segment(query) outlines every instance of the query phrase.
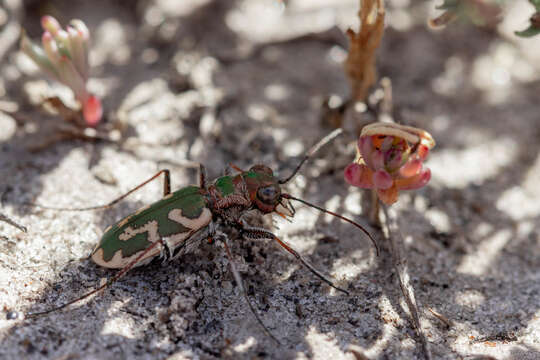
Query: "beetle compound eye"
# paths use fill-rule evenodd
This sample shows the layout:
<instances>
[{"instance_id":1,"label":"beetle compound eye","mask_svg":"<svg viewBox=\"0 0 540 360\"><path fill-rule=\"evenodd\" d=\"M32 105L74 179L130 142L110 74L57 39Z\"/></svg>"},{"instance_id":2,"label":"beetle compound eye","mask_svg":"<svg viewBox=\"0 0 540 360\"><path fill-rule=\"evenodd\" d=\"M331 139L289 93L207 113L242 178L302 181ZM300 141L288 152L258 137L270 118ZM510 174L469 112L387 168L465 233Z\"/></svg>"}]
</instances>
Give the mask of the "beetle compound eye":
<instances>
[{"instance_id":1,"label":"beetle compound eye","mask_svg":"<svg viewBox=\"0 0 540 360\"><path fill-rule=\"evenodd\" d=\"M263 203L270 204L274 204L277 202L279 195L279 190L274 186L267 186L265 187L260 188L257 192L257 196Z\"/></svg>"}]
</instances>

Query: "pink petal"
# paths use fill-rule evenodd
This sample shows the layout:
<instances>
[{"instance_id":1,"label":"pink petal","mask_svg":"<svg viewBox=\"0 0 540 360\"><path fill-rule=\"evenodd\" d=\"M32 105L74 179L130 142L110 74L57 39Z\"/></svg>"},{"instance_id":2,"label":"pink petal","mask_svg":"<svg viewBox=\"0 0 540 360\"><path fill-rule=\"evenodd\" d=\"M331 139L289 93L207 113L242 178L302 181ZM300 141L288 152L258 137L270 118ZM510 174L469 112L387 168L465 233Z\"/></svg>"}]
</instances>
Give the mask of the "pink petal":
<instances>
[{"instance_id":1,"label":"pink petal","mask_svg":"<svg viewBox=\"0 0 540 360\"><path fill-rule=\"evenodd\" d=\"M54 35L61 27L57 20L53 17L48 15L41 17L41 24L44 30L48 31L52 34Z\"/></svg>"},{"instance_id":2,"label":"pink petal","mask_svg":"<svg viewBox=\"0 0 540 360\"><path fill-rule=\"evenodd\" d=\"M429 153L429 149L427 146L423 145L419 145L418 149L417 149L416 153L421 160L425 160Z\"/></svg>"},{"instance_id":3,"label":"pink petal","mask_svg":"<svg viewBox=\"0 0 540 360\"><path fill-rule=\"evenodd\" d=\"M431 173L430 169L426 168L421 171L417 174L415 176L401 179L398 179L395 181L398 189L401 190L408 190L417 189L422 187L426 185L429 181L431 177Z\"/></svg>"},{"instance_id":4,"label":"pink petal","mask_svg":"<svg viewBox=\"0 0 540 360\"><path fill-rule=\"evenodd\" d=\"M79 34L84 40L86 42L88 42L90 38L90 33L88 29L83 21L78 19L73 19L75 20L71 20L70 24L76 29Z\"/></svg>"},{"instance_id":5,"label":"pink petal","mask_svg":"<svg viewBox=\"0 0 540 360\"><path fill-rule=\"evenodd\" d=\"M385 152L389 150L392 146L394 139L394 137L392 136L386 136L382 142L380 147L383 152Z\"/></svg>"},{"instance_id":6,"label":"pink petal","mask_svg":"<svg viewBox=\"0 0 540 360\"><path fill-rule=\"evenodd\" d=\"M83 115L86 122L89 127L94 127L100 122L102 115L103 111L102 107L101 102L95 95L91 95L83 105Z\"/></svg>"},{"instance_id":7,"label":"pink petal","mask_svg":"<svg viewBox=\"0 0 540 360\"><path fill-rule=\"evenodd\" d=\"M385 190L386 189L377 189L377 195L380 200L387 205L390 205L394 203L398 200L398 196L399 192L396 186L395 185L390 188Z\"/></svg>"},{"instance_id":8,"label":"pink petal","mask_svg":"<svg viewBox=\"0 0 540 360\"><path fill-rule=\"evenodd\" d=\"M373 175L373 182L375 186L375 188L379 189L383 189L385 190L390 188L393 184L393 180L391 176L386 171L382 170L377 170Z\"/></svg>"},{"instance_id":9,"label":"pink petal","mask_svg":"<svg viewBox=\"0 0 540 360\"><path fill-rule=\"evenodd\" d=\"M422 167L422 160L417 158L415 159L411 159L404 164L400 169L400 175L405 178L411 177L417 174L421 171Z\"/></svg>"},{"instance_id":10,"label":"pink petal","mask_svg":"<svg viewBox=\"0 0 540 360\"><path fill-rule=\"evenodd\" d=\"M370 158L368 159L370 160L369 164L367 158L364 158L369 167L370 163L371 164L370 168L373 170L380 170L384 169L385 163L384 158L384 154L379 150L374 150L371 154Z\"/></svg>"},{"instance_id":11,"label":"pink petal","mask_svg":"<svg viewBox=\"0 0 540 360\"><path fill-rule=\"evenodd\" d=\"M385 167L389 170L387 171L393 172L400 168L403 162L403 152L399 150L394 148L385 153Z\"/></svg>"},{"instance_id":12,"label":"pink petal","mask_svg":"<svg viewBox=\"0 0 540 360\"><path fill-rule=\"evenodd\" d=\"M362 157L366 163L369 168L373 168L373 164L371 162L371 156L374 149L374 147L372 139L370 136L364 136L359 138L358 143L358 149Z\"/></svg>"},{"instance_id":13,"label":"pink petal","mask_svg":"<svg viewBox=\"0 0 540 360\"><path fill-rule=\"evenodd\" d=\"M367 166L363 164L351 163L345 168L344 173L345 180L350 184L358 187L370 189L374 187L374 185L372 181L373 173Z\"/></svg>"}]
</instances>

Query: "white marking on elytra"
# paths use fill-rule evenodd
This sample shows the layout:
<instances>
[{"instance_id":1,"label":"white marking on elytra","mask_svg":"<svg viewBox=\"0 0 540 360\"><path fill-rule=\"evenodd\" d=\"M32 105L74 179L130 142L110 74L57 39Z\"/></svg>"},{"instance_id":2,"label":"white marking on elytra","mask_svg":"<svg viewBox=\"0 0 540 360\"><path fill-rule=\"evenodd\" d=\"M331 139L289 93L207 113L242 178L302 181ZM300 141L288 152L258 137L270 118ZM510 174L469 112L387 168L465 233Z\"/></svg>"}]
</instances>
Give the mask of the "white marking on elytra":
<instances>
[{"instance_id":1,"label":"white marking on elytra","mask_svg":"<svg viewBox=\"0 0 540 360\"><path fill-rule=\"evenodd\" d=\"M212 215L211 211L207 208L203 208L201 213L198 217L193 219L186 217L182 215L182 209L173 209L169 212L168 217L171 220L179 223L188 228L192 231L172 235L167 241L167 245L169 246L172 251L181 243L187 238L192 235L193 232L198 230L206 226L210 223L212 219Z\"/></svg>"},{"instance_id":2,"label":"white marking on elytra","mask_svg":"<svg viewBox=\"0 0 540 360\"><path fill-rule=\"evenodd\" d=\"M124 257L122 253L122 249L117 250L111 260L105 262L103 255L103 249L98 246L92 255L92 260L98 265L109 268L122 268L126 266L141 253L144 249L128 257ZM147 233L147 241L156 242L160 239L158 232L158 224L156 220L152 220L137 228L128 227L118 236L118 240L124 241L128 241L138 234ZM134 266L140 266L146 264L154 257L160 254L162 246L161 244L155 246L155 248L150 251L139 261Z\"/></svg>"},{"instance_id":3,"label":"white marking on elytra","mask_svg":"<svg viewBox=\"0 0 540 360\"><path fill-rule=\"evenodd\" d=\"M127 241L131 239L138 234L147 232L148 236L147 240L153 243L159 241L158 224L157 220L153 220L148 222L143 225L136 228L132 228L131 226L125 228L123 232L118 236L118 240Z\"/></svg>"},{"instance_id":4,"label":"white marking on elytra","mask_svg":"<svg viewBox=\"0 0 540 360\"><path fill-rule=\"evenodd\" d=\"M108 268L115 269L123 268L129 264L133 260L144 250L142 250L128 257L124 257L121 249L117 250L111 260L107 261L103 260L103 250L104 249L100 248L92 254L92 259L97 265ZM154 257L159 255L162 247L161 244L158 244L133 266L136 267L141 266L149 263Z\"/></svg>"},{"instance_id":5,"label":"white marking on elytra","mask_svg":"<svg viewBox=\"0 0 540 360\"><path fill-rule=\"evenodd\" d=\"M190 229L199 229L208 224L212 218L212 214L210 210L206 207L202 209L201 214L197 218L193 218L186 217L182 215L182 209L176 208L171 210L168 214L168 218L183 225L184 226Z\"/></svg>"},{"instance_id":6,"label":"white marking on elytra","mask_svg":"<svg viewBox=\"0 0 540 360\"><path fill-rule=\"evenodd\" d=\"M212 219L212 212L207 208L203 208L201 213L198 217L193 219L183 216L181 209L174 209L169 212L168 218L190 229L189 231L179 233L175 234L164 240L172 252L181 244L195 232L209 224ZM147 241L154 243L160 240L159 229L159 225L157 220L152 220L139 227L135 228L130 226L125 228L123 232L118 236L118 240L124 241L128 241L138 234L147 233ZM126 266L140 254L144 249L128 257L124 257L121 249L117 250L111 260L105 261L103 257L103 249L98 246L92 255L92 260L98 265L109 268L122 268ZM160 255L163 250L163 246L158 244L133 266L135 267L147 264L155 257ZM133 215L126 218L118 224L119 229L128 222L130 218L145 210L145 207Z\"/></svg>"}]
</instances>

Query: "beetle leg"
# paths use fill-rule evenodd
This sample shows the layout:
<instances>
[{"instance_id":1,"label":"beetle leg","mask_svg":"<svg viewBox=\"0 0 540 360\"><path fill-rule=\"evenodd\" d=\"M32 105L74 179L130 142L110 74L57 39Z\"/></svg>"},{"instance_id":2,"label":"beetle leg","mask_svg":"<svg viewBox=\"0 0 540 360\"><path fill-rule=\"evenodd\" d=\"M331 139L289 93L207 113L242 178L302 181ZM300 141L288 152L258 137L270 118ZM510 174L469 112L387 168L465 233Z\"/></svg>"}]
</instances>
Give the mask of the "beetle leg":
<instances>
[{"instance_id":1,"label":"beetle leg","mask_svg":"<svg viewBox=\"0 0 540 360\"><path fill-rule=\"evenodd\" d=\"M245 172L243 171L245 170L243 170L234 164L230 163L229 162L229 167L241 173Z\"/></svg>"},{"instance_id":2,"label":"beetle leg","mask_svg":"<svg viewBox=\"0 0 540 360\"><path fill-rule=\"evenodd\" d=\"M84 211L91 210L104 209L109 208L116 204L121 200L125 198L132 193L159 177L159 175L164 174L163 192L165 197L171 193L170 186L170 171L167 169L163 169L150 178L109 203L108 204L88 207L80 208L74 208L52 207L31 203L25 203L23 204L39 208L55 210L60 211Z\"/></svg>"},{"instance_id":3,"label":"beetle leg","mask_svg":"<svg viewBox=\"0 0 540 360\"><path fill-rule=\"evenodd\" d=\"M217 239L222 240L224 245L229 262L231 270L235 279L236 284L243 295L250 309L257 321L263 329L267 335L279 344L281 344L272 334L267 328L262 321L255 310L244 287L242 278L236 267L236 264L233 257L228 244L229 239L225 233L220 232L216 232L213 239Z\"/></svg>"},{"instance_id":4,"label":"beetle leg","mask_svg":"<svg viewBox=\"0 0 540 360\"><path fill-rule=\"evenodd\" d=\"M107 288L117 281L123 276L139 262L147 254L156 246L160 244L165 247L165 245L163 241L160 237L159 241L154 242L139 255L133 260L118 272L110 279L106 283L76 299L70 301L61 305L44 311L24 314L26 318L35 318L52 312L57 311L69 306L93 295Z\"/></svg>"},{"instance_id":5,"label":"beetle leg","mask_svg":"<svg viewBox=\"0 0 540 360\"><path fill-rule=\"evenodd\" d=\"M1 213L0 214L0 221L6 222L7 223L15 227L24 232L27 232L27 228L21 225L20 225L13 220L9 218Z\"/></svg>"},{"instance_id":6,"label":"beetle leg","mask_svg":"<svg viewBox=\"0 0 540 360\"><path fill-rule=\"evenodd\" d=\"M162 243L163 245L160 252L160 256L163 260L162 259L162 264L163 264L169 261L173 256L173 251L169 245L168 245L167 241L163 241Z\"/></svg>"},{"instance_id":7,"label":"beetle leg","mask_svg":"<svg viewBox=\"0 0 540 360\"><path fill-rule=\"evenodd\" d=\"M214 225L210 224L204 228L198 230L190 235L180 246L172 247L168 245L170 252L171 256L168 260L172 261L185 254L192 251L195 246L203 240L212 238L215 231Z\"/></svg>"},{"instance_id":8,"label":"beetle leg","mask_svg":"<svg viewBox=\"0 0 540 360\"><path fill-rule=\"evenodd\" d=\"M336 285L329 279L327 277L317 270L305 259L295 250L289 245L285 242L280 239L272 233L266 229L249 227L243 226L241 229L241 234L243 238L256 240L265 239L271 239L276 241L283 248L294 256L306 267L315 275L332 287L348 295L350 295L348 291L341 288Z\"/></svg>"}]
</instances>

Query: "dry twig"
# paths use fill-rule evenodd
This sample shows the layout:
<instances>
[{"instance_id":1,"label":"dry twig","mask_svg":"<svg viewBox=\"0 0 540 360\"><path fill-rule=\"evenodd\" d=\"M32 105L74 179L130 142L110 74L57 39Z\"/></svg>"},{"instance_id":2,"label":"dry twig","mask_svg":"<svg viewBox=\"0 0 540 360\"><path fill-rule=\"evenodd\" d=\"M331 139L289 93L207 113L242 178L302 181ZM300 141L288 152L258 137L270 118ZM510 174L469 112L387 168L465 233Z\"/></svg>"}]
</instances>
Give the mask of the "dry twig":
<instances>
[{"instance_id":1,"label":"dry twig","mask_svg":"<svg viewBox=\"0 0 540 360\"><path fill-rule=\"evenodd\" d=\"M453 322L449 319L440 313L430 307L427 307L427 308L431 313L431 314L442 322L447 328L448 329L452 327L453 326Z\"/></svg>"},{"instance_id":2,"label":"dry twig","mask_svg":"<svg viewBox=\"0 0 540 360\"><path fill-rule=\"evenodd\" d=\"M418 305L414 295L414 290L411 284L406 260L403 256L404 251L403 246L403 239L399 227L396 215L393 209L389 209L384 203L381 204L385 217L384 225L387 231L385 233L390 245L390 249L392 257L392 262L398 277L401 289L408 307L413 325L420 339L425 356L427 360L431 360L432 358L429 344L420 324Z\"/></svg>"},{"instance_id":3,"label":"dry twig","mask_svg":"<svg viewBox=\"0 0 540 360\"><path fill-rule=\"evenodd\" d=\"M385 10L383 0L360 0L360 10L358 14L360 21L359 33L355 33L352 29L348 29L347 33L350 42L350 46L348 56L345 62L345 70L350 81L352 90L352 98L358 101L365 101L370 87L376 82L377 76L375 64L375 53L380 43L384 30L384 26Z\"/></svg>"}]
</instances>

